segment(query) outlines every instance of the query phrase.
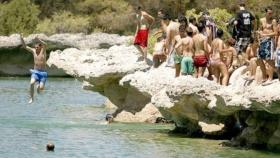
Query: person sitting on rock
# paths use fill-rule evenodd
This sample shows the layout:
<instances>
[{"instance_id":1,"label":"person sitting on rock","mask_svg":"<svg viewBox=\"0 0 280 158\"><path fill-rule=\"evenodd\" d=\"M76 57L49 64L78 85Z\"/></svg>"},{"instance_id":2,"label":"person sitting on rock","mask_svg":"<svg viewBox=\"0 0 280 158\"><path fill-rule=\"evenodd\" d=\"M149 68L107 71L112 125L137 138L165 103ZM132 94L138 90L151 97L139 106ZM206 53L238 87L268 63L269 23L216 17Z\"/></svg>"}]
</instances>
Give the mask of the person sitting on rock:
<instances>
[{"instance_id":1,"label":"person sitting on rock","mask_svg":"<svg viewBox=\"0 0 280 158\"><path fill-rule=\"evenodd\" d=\"M154 22L154 18L146 12L144 10L143 12L140 6L136 9L135 8L137 15L136 14L137 20L137 27L135 35L134 44L137 49L141 52L142 56L146 62L148 61L147 58L147 52L148 38L149 30L152 25Z\"/></svg>"},{"instance_id":2,"label":"person sitting on rock","mask_svg":"<svg viewBox=\"0 0 280 158\"><path fill-rule=\"evenodd\" d=\"M37 93L39 93L44 89L48 74L47 75L46 68L46 43L36 37L36 40L40 43L35 44L35 46L36 47L32 48L26 45L23 39L22 35L20 35L20 39L22 43L23 48L32 53L34 60L34 69L31 69L30 71L32 75L31 74L30 89L30 98L29 103L31 103L33 102L34 94L34 86L36 82L38 83L37 88Z\"/></svg>"},{"instance_id":3,"label":"person sitting on rock","mask_svg":"<svg viewBox=\"0 0 280 158\"><path fill-rule=\"evenodd\" d=\"M249 80L254 80L255 78L257 66L257 55L259 44L258 39L254 38L256 39L251 39L250 42L249 46L247 47L246 54L247 59L246 60L246 64L248 65L249 75L249 76L244 78L244 79Z\"/></svg>"},{"instance_id":4,"label":"person sitting on rock","mask_svg":"<svg viewBox=\"0 0 280 158\"><path fill-rule=\"evenodd\" d=\"M212 68L212 71L215 77L216 77L217 83L221 83L220 84L225 86L228 85L229 75L227 65L223 62L221 58L222 58L222 54L221 52L224 48L224 43L222 39L223 34L223 30L222 29L218 29L217 32L217 38L216 38L213 40L211 48L212 48L211 53L210 59L210 63Z\"/></svg>"},{"instance_id":5,"label":"person sitting on rock","mask_svg":"<svg viewBox=\"0 0 280 158\"><path fill-rule=\"evenodd\" d=\"M156 68L160 66L164 61L165 63L166 57L166 46L165 44L166 36L164 33L161 37L157 38L157 42L155 44L153 54L153 64L154 68Z\"/></svg>"}]
</instances>

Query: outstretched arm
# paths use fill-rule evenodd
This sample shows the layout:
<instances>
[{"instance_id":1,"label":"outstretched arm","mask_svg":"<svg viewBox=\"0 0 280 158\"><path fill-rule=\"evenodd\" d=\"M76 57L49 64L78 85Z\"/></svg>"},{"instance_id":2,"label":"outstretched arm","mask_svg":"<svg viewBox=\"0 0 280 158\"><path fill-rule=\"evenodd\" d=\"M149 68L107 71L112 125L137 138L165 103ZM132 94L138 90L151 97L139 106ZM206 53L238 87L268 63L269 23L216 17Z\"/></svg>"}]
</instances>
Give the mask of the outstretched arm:
<instances>
[{"instance_id":1,"label":"outstretched arm","mask_svg":"<svg viewBox=\"0 0 280 158\"><path fill-rule=\"evenodd\" d=\"M23 48L32 53L34 53L34 49L26 45L26 44L21 34L20 37L20 38L22 45Z\"/></svg>"}]
</instances>

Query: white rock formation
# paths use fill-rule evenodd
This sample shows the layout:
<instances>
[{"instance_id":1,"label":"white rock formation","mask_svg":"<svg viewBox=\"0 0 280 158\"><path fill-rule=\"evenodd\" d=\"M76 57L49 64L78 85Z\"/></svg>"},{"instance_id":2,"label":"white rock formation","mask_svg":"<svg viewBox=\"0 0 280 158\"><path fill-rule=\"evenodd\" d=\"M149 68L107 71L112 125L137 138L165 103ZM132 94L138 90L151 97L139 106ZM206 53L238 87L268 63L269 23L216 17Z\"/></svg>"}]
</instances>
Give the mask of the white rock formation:
<instances>
[{"instance_id":1,"label":"white rock formation","mask_svg":"<svg viewBox=\"0 0 280 158\"><path fill-rule=\"evenodd\" d=\"M124 36L120 36L115 34L95 33L90 35L80 34L56 34L51 36L47 36L43 34L34 34L30 35L24 39L26 43L31 46L36 42L35 38L38 37L43 40L48 44L47 48L49 53L50 50L58 50L58 49L62 50L66 48L77 48L81 50L86 50L96 48L94 49L103 48L108 48L115 45L123 45L129 43L132 37ZM13 75L17 76L22 75L30 75L29 69L33 68L33 58L31 54L26 53L26 51L21 48L20 49L21 43L19 34L14 34L10 36L0 36L0 75ZM48 68L49 76L65 76L65 73L54 68Z\"/></svg>"},{"instance_id":2,"label":"white rock formation","mask_svg":"<svg viewBox=\"0 0 280 158\"><path fill-rule=\"evenodd\" d=\"M190 76L183 76L175 78L175 69L168 68L163 65L157 69L151 69L143 62L137 62L139 55L136 49L132 46L119 45L121 46L114 46L108 49L89 49L81 50L74 48L67 49L63 51L56 51L51 53L48 64L63 70L68 74L78 78L86 83L85 88L96 91L109 98L112 103L116 105L118 109L115 114L116 119L127 121L140 120L149 120L152 116L142 119L143 115L158 114L156 110L154 112L144 109L152 105L156 106L164 117L174 121L178 129L184 129L185 132L191 135L201 133L206 124L211 124L215 130L224 125L224 133L235 138L237 145L245 145L255 147L262 145L271 148L280 149L280 90L280 84L278 81L266 86L258 86L254 84L246 82L240 75L244 68L235 71L230 80L231 85L226 87L217 84L204 78L197 79ZM240 127L241 133L237 136L238 132L233 132L236 128L234 127Z\"/></svg>"}]
</instances>

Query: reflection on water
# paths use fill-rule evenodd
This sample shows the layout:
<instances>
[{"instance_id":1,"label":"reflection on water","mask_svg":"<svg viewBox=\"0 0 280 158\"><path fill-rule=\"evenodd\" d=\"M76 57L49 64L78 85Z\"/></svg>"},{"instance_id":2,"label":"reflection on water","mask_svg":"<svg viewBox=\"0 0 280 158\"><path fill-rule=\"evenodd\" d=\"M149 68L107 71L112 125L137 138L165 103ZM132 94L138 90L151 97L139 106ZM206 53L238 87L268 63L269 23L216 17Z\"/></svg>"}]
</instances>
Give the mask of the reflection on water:
<instances>
[{"instance_id":1,"label":"reflection on water","mask_svg":"<svg viewBox=\"0 0 280 158\"><path fill-rule=\"evenodd\" d=\"M81 89L81 83L73 79L50 79L47 83L46 90L43 94L35 96L35 102L30 105L27 103L29 82L29 78L0 78L0 138L1 142L0 147L0 158L8 158L21 157L23 158L38 157L42 158L47 157L158 157L162 158L169 157L238 157L279 157L279 155L272 153L250 150L238 150L219 146L220 141L200 139L191 139L178 136L169 135L168 131L174 127L170 125L130 124L114 123L116 124L105 125L103 121L105 114L109 112L101 106L105 99L94 92L85 91ZM55 152L45 152L45 145L49 142L53 142L56 145Z\"/></svg>"}]
</instances>

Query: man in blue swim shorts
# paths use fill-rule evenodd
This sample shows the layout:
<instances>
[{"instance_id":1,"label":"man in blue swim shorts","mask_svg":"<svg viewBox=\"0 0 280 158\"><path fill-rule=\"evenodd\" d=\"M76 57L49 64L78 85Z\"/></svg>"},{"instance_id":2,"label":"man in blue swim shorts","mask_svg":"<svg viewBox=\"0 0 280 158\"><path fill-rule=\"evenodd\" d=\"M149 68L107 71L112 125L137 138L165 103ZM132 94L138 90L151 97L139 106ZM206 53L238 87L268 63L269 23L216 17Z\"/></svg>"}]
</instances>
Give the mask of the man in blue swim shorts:
<instances>
[{"instance_id":1,"label":"man in blue swim shorts","mask_svg":"<svg viewBox=\"0 0 280 158\"><path fill-rule=\"evenodd\" d=\"M22 34L20 37L22 44L23 48L32 53L32 54L34 58L34 69L32 69L30 70L31 74L30 89L30 98L29 103L31 103L33 102L34 94L34 87L35 83L38 83L37 88L37 92L40 93L44 88L46 81L48 75L46 71L46 43L36 37L36 39L38 42L39 43L35 44L34 48L32 48L26 45L23 39Z\"/></svg>"}]
</instances>

